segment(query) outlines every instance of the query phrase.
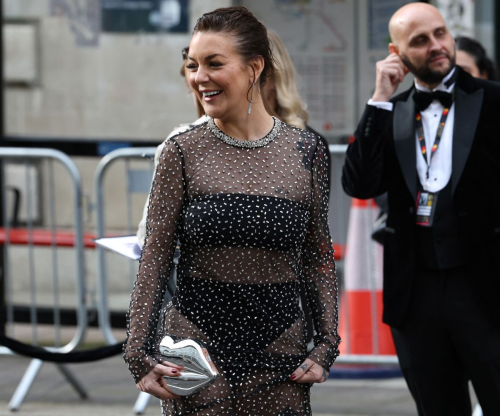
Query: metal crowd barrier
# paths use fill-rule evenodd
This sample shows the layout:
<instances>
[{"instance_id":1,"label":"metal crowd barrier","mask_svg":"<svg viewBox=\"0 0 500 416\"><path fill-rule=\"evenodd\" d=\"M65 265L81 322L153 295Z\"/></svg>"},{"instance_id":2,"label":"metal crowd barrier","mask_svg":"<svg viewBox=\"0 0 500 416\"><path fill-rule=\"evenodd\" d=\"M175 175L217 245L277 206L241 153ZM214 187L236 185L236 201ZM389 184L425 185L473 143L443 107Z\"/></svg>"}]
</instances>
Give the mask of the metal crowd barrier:
<instances>
[{"instance_id":1,"label":"metal crowd barrier","mask_svg":"<svg viewBox=\"0 0 500 416\"><path fill-rule=\"evenodd\" d=\"M136 234L140 217L134 216L132 210L131 193L144 193L141 209L144 205L152 183L153 169L152 160L148 169L130 169L130 161L135 160L153 159L156 150L155 146L143 148L126 148L118 149L109 153L101 159L96 169L94 181L95 185L96 235L98 239L110 235L106 225L106 194L104 189L106 176L109 172L111 167L119 161L124 161L124 172L126 191L123 205L126 211L127 227L126 233L130 235ZM110 253L101 246L97 246L97 285L99 325L107 344L112 344L117 341L112 332L112 326L110 320L110 311L108 299L108 275L106 257ZM130 289L132 289L136 273L136 262L130 261L129 275Z\"/></svg>"},{"instance_id":2,"label":"metal crowd barrier","mask_svg":"<svg viewBox=\"0 0 500 416\"><path fill-rule=\"evenodd\" d=\"M4 226L0 231L0 241L3 250L4 268L1 275L5 287L6 335L12 338L16 336L14 327L15 313L18 313L20 301L26 300L28 305L23 307L28 313L31 330L29 335L31 340L19 340L39 347L39 328L38 315L43 304L40 300L43 294L50 302L54 334L52 345L45 348L51 352L64 353L71 352L82 343L87 327L87 318L85 300L84 261L84 240L82 220L82 193L80 175L75 165L68 156L59 151L48 149L0 148L1 190L4 203L2 209ZM32 359L8 406L12 412L19 409L44 362L38 359ZM55 182L62 177L62 170L71 188L65 195L68 204L73 204L73 219L63 227L59 225L55 202L57 194ZM69 306L76 312L76 328L72 339L63 345L61 322L62 309ZM83 399L87 396L85 389L65 365L56 363L58 369ZM74 270L61 270L61 259L66 259L68 247L72 247L74 252ZM64 303L61 294L61 287L72 287L75 301L70 305ZM41 288L46 287L47 281L40 283L42 272L50 276L52 291L51 295L41 293ZM12 194L12 187L7 187L6 179L20 181L17 185L23 188L23 192L16 191ZM16 268L23 267L27 272L27 281L20 283L23 273L16 272ZM12 354L11 350L2 347L0 354ZM6 205L10 195L14 195L14 203ZM60 252L61 246L66 247L62 256ZM23 212L19 212L20 205L25 205ZM44 330L44 344L47 336ZM68 279L74 282L68 284Z\"/></svg>"},{"instance_id":3,"label":"metal crowd barrier","mask_svg":"<svg viewBox=\"0 0 500 416\"><path fill-rule=\"evenodd\" d=\"M104 189L106 176L109 172L111 167L120 161L124 162L126 185L126 204L127 230L128 234L136 234L139 221L132 213L131 193L144 193L140 212L141 216L144 205L151 186L154 168L152 160L149 169L130 169L130 163L134 160L153 159L157 147L146 147L144 148L130 148L118 149L109 153L101 160L96 169L95 178L97 237L105 237L109 234L106 225L106 197ZM99 324L106 342L111 344L116 342L110 321L110 312L108 298L108 277L106 257L108 252L98 245L97 250L97 284ZM140 392L134 407L135 414L142 414L147 406L150 397L148 393ZM132 285L135 278L137 267L136 262L130 261L130 290L132 290Z\"/></svg>"}]
</instances>

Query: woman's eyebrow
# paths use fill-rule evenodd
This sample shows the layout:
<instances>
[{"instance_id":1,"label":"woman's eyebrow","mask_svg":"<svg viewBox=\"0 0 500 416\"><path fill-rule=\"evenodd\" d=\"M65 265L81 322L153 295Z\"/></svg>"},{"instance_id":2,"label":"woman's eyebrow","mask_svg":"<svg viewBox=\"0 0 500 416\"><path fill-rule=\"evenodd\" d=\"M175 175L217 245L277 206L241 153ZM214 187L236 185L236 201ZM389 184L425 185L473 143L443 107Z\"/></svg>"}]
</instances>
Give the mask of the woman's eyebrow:
<instances>
[{"instance_id":1,"label":"woman's eyebrow","mask_svg":"<svg viewBox=\"0 0 500 416\"><path fill-rule=\"evenodd\" d=\"M225 58L226 56L222 54L218 53L214 53L214 54L209 55L204 58L204 60L209 60L219 56ZM194 58L188 55L188 59L192 60L196 60Z\"/></svg>"}]
</instances>

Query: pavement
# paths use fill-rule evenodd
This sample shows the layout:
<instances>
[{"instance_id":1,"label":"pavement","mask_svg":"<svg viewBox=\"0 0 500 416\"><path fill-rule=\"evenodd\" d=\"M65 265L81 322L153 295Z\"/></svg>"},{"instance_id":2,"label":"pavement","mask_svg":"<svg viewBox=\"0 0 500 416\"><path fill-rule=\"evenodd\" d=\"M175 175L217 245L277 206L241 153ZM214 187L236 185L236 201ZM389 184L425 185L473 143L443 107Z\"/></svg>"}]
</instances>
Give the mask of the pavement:
<instances>
[{"instance_id":1,"label":"pavement","mask_svg":"<svg viewBox=\"0 0 500 416\"><path fill-rule=\"evenodd\" d=\"M117 356L101 361L82 364L70 364L66 366L87 390L88 397L84 401L66 380L55 364L44 363L23 404L16 413L21 415L40 416L90 416L135 415L133 408L138 395L138 391L121 357ZM331 379L324 383L313 385L311 403L314 416L417 416L414 404L403 379L398 377L387 379ZM0 415L14 415L9 409L8 404L30 361L22 356L0 355ZM151 397L143 415L160 416L159 400ZM92 330L88 339L99 339L99 334ZM121 332L116 337L120 339Z\"/></svg>"}]
</instances>

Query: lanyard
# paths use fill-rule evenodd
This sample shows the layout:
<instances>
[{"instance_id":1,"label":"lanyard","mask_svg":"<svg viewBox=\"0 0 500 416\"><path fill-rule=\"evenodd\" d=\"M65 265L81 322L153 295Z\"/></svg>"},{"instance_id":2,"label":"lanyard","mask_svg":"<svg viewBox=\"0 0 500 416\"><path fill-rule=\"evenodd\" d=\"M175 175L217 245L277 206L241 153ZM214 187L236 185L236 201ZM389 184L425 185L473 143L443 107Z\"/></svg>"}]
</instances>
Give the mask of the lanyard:
<instances>
[{"instance_id":1,"label":"lanyard","mask_svg":"<svg viewBox=\"0 0 500 416\"><path fill-rule=\"evenodd\" d=\"M448 108L444 108L441 117L438 127L435 140L433 145L430 151L431 151L429 161L427 158L427 151L422 120L421 112L417 110L416 117L416 124L418 140L419 142L421 151L427 166L425 188L426 190L428 188L428 184L430 168L433 156L438 148L442 137L443 132L450 109ZM454 99L454 88L452 92Z\"/></svg>"}]
</instances>

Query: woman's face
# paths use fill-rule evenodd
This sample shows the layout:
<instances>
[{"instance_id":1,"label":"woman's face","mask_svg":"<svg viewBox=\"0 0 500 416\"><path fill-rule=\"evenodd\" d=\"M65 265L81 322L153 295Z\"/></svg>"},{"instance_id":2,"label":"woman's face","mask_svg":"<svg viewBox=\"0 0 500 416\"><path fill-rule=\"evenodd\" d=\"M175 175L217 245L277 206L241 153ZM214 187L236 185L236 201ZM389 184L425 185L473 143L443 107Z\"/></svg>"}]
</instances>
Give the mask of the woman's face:
<instances>
[{"instance_id":1,"label":"woman's face","mask_svg":"<svg viewBox=\"0 0 500 416\"><path fill-rule=\"evenodd\" d=\"M189 84L202 104L207 115L225 121L234 119L246 113L248 106L247 93L252 84L253 78L253 72L250 65L245 65L233 45L234 39L230 34L209 32L196 32L191 40L187 62L187 66L189 74Z\"/></svg>"},{"instance_id":2,"label":"woman's face","mask_svg":"<svg viewBox=\"0 0 500 416\"><path fill-rule=\"evenodd\" d=\"M456 50L456 64L458 65L467 72L471 75L476 78L482 78L487 79L486 74L481 73L475 62L473 56L466 52L461 50Z\"/></svg>"}]
</instances>

